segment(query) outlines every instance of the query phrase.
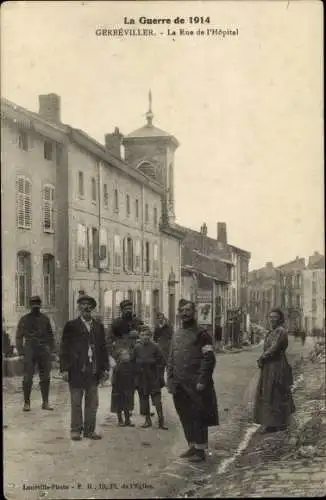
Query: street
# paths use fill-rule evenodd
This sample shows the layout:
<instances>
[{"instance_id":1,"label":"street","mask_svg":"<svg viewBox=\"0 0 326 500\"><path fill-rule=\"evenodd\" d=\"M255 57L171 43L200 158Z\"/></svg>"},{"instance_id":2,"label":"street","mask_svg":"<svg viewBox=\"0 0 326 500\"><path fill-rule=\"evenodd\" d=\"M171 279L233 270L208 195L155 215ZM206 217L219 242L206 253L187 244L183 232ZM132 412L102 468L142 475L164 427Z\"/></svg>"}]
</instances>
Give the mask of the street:
<instances>
[{"instance_id":1,"label":"street","mask_svg":"<svg viewBox=\"0 0 326 500\"><path fill-rule=\"evenodd\" d=\"M41 402L36 376L32 396L32 412L22 413L22 394L15 391L4 391L4 419L8 427L4 431L4 471L5 495L7 499L70 498L78 499L91 498L121 498L172 497L190 481L200 481L209 471L212 464L222 462L234 454L248 427L248 401L252 396L253 377L257 372L256 360L262 347L258 345L238 353L218 354L215 378L219 406L220 426L210 429L209 456L205 464L195 467L178 458L186 445L173 405L171 396L163 389L163 401L169 431L158 430L155 416L152 429L140 429L142 419L139 415L137 398L134 418L135 428L117 428L116 416L112 414L107 422L110 387L100 387L100 405L98 415L98 429L103 435L102 441L88 441L74 442L70 440L69 430L70 422L69 394L67 385L59 379L53 379L51 403L54 407L53 413L40 410ZM301 343L290 339L289 360L293 364L300 354L309 350L309 340L303 348Z\"/></svg>"}]
</instances>

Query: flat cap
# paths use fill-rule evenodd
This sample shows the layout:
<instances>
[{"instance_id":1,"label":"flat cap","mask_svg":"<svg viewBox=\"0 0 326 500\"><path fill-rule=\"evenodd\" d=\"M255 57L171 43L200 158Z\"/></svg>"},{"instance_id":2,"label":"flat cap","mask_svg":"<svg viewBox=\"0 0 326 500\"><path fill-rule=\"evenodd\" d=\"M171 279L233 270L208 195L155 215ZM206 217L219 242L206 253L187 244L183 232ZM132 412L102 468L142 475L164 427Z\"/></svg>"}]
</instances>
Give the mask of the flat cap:
<instances>
[{"instance_id":1,"label":"flat cap","mask_svg":"<svg viewBox=\"0 0 326 500\"><path fill-rule=\"evenodd\" d=\"M95 307L96 308L97 303L95 299L92 297L86 294L84 294L79 297L77 301L77 304L80 304L85 302L89 302L94 310Z\"/></svg>"},{"instance_id":2,"label":"flat cap","mask_svg":"<svg viewBox=\"0 0 326 500\"><path fill-rule=\"evenodd\" d=\"M128 299L123 300L120 304L120 308L122 309L127 306L132 306L132 301Z\"/></svg>"},{"instance_id":3,"label":"flat cap","mask_svg":"<svg viewBox=\"0 0 326 500\"><path fill-rule=\"evenodd\" d=\"M42 302L41 298L39 297L41 296L36 295L34 296L32 296L29 301L31 305L34 304L41 304Z\"/></svg>"}]
</instances>

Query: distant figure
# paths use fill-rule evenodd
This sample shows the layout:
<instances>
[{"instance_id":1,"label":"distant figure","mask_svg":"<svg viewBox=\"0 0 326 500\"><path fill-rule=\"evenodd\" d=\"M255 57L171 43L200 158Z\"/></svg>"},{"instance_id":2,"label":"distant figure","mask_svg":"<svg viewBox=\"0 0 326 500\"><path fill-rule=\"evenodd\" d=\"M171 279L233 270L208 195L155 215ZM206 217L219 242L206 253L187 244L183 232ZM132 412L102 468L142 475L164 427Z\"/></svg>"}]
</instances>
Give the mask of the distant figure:
<instances>
[{"instance_id":1,"label":"distant figure","mask_svg":"<svg viewBox=\"0 0 326 500\"><path fill-rule=\"evenodd\" d=\"M14 347L11 343L10 337L8 333L6 332L4 320L2 322L2 353L4 357L10 357L14 356Z\"/></svg>"},{"instance_id":2,"label":"distant figure","mask_svg":"<svg viewBox=\"0 0 326 500\"><path fill-rule=\"evenodd\" d=\"M222 330L221 321L221 317L219 314L215 319L215 333L214 331L216 346L219 350L220 349L222 338Z\"/></svg>"},{"instance_id":3,"label":"distant figure","mask_svg":"<svg viewBox=\"0 0 326 500\"><path fill-rule=\"evenodd\" d=\"M283 325L285 320L283 312L279 309L272 309L269 315L269 321L272 329L266 333L264 344L264 351L262 355L258 360L258 365L260 369L260 377L255 398L254 411L254 422L264 426L262 432L273 432L286 429L288 425L290 416L295 410L291 389L293 382L292 369L288 362L285 352L288 345L288 335Z\"/></svg>"},{"instance_id":4,"label":"distant figure","mask_svg":"<svg viewBox=\"0 0 326 500\"><path fill-rule=\"evenodd\" d=\"M303 346L305 345L306 337L306 333L307 332L303 331L301 333L301 342Z\"/></svg>"},{"instance_id":5,"label":"distant figure","mask_svg":"<svg viewBox=\"0 0 326 500\"><path fill-rule=\"evenodd\" d=\"M212 376L216 362L212 344L212 339L205 329L201 328L197 325L195 306L193 302L187 301L179 306L179 313L182 320L182 326L176 332L172 339L167 370L167 385L169 392L173 395L174 405L180 419L189 448L181 457L193 462L200 462L206 459L205 450L208 445L208 427L219 425L217 400Z\"/></svg>"},{"instance_id":6,"label":"distant figure","mask_svg":"<svg viewBox=\"0 0 326 500\"><path fill-rule=\"evenodd\" d=\"M134 398L135 384L134 377L135 375L132 363L130 363L130 354L128 350L121 350L117 356L116 364L113 369L112 380L111 403L111 412L117 414L118 418L118 425L120 426L135 427L131 422L130 415L134 408Z\"/></svg>"},{"instance_id":7,"label":"distant figure","mask_svg":"<svg viewBox=\"0 0 326 500\"><path fill-rule=\"evenodd\" d=\"M154 342L158 344L162 351L166 362L167 363L169 352L171 340L173 333L173 329L169 322L163 313L157 313L157 322L153 337Z\"/></svg>"},{"instance_id":8,"label":"distant figure","mask_svg":"<svg viewBox=\"0 0 326 500\"><path fill-rule=\"evenodd\" d=\"M39 296L33 296L30 300L31 311L20 319L17 329L16 338L16 345L19 355L24 357L24 373L23 384L24 404L23 411L30 411L30 399L36 365L39 371L40 383L40 387L42 398L42 410L54 410L49 404L50 379L51 365L51 359L54 348L54 337L50 321L48 317L40 311L42 302Z\"/></svg>"}]
</instances>

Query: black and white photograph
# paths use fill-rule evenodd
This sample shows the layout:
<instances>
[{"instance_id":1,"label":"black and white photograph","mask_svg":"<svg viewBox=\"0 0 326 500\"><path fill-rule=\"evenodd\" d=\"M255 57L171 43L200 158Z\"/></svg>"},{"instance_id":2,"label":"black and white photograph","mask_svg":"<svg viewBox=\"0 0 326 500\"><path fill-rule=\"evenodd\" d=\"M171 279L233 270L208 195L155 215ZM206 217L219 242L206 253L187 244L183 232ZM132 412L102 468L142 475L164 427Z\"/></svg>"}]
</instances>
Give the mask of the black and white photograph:
<instances>
[{"instance_id":1,"label":"black and white photograph","mask_svg":"<svg viewBox=\"0 0 326 500\"><path fill-rule=\"evenodd\" d=\"M317 0L241 1L75 1L6 1L1 8L1 185L3 497L9 500L180 498L324 497L326 492L325 283L324 198L323 3Z\"/></svg>"}]
</instances>

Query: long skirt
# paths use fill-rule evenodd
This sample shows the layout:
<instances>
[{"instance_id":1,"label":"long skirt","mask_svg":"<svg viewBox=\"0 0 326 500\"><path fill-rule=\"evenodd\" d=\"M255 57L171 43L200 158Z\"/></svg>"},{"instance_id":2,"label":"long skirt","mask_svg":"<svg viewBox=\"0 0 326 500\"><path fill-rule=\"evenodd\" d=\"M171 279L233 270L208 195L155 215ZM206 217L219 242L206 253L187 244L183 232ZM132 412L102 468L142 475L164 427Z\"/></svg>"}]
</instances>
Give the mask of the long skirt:
<instances>
[{"instance_id":1,"label":"long skirt","mask_svg":"<svg viewBox=\"0 0 326 500\"><path fill-rule=\"evenodd\" d=\"M284 356L275 360L266 361L261 370L256 392L254 407L254 419L255 423L260 424L266 427L279 427L288 425L291 414L295 412L295 407L292 395L291 388L293 381L291 368L287 361L286 357Z\"/></svg>"}]
</instances>

